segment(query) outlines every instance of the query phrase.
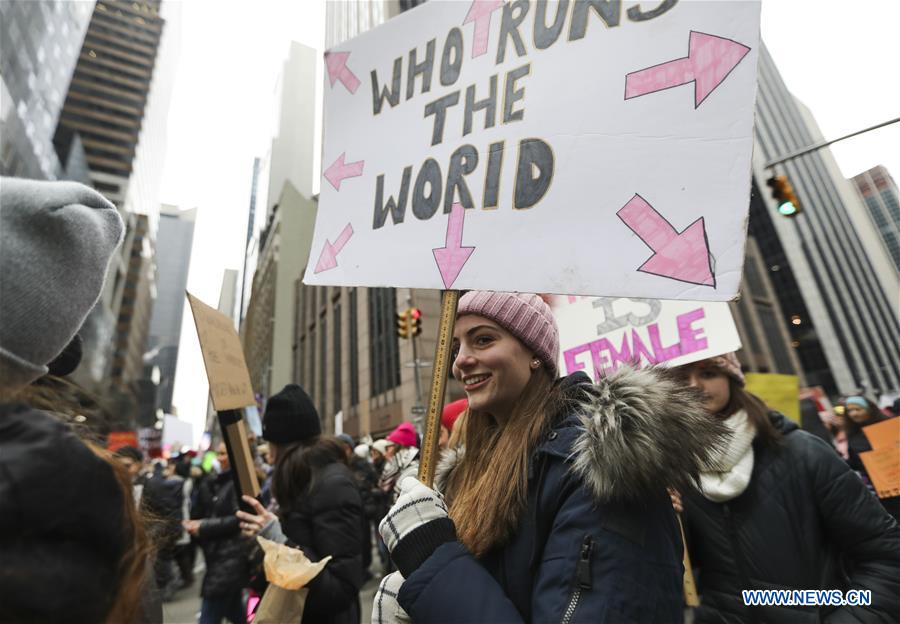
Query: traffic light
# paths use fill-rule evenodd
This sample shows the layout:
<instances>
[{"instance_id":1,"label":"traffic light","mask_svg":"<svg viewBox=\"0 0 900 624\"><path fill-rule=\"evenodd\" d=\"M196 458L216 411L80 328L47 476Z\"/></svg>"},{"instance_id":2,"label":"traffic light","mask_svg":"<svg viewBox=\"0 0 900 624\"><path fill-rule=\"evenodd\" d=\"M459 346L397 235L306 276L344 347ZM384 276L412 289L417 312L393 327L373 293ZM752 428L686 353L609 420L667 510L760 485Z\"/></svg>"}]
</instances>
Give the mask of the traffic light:
<instances>
[{"instance_id":1,"label":"traffic light","mask_svg":"<svg viewBox=\"0 0 900 624\"><path fill-rule=\"evenodd\" d=\"M794 217L803 211L798 199L787 177L783 175L778 175L767 180L767 184L771 189L772 197L776 201L778 210L781 215L788 217Z\"/></svg>"},{"instance_id":2,"label":"traffic light","mask_svg":"<svg viewBox=\"0 0 900 624\"><path fill-rule=\"evenodd\" d=\"M408 309L397 313L397 333L399 337L405 339L410 337L410 310Z\"/></svg>"},{"instance_id":3,"label":"traffic light","mask_svg":"<svg viewBox=\"0 0 900 624\"><path fill-rule=\"evenodd\" d=\"M420 309L416 308L413 308L408 311L409 312L411 336L417 336L421 334L421 318L422 314Z\"/></svg>"}]
</instances>

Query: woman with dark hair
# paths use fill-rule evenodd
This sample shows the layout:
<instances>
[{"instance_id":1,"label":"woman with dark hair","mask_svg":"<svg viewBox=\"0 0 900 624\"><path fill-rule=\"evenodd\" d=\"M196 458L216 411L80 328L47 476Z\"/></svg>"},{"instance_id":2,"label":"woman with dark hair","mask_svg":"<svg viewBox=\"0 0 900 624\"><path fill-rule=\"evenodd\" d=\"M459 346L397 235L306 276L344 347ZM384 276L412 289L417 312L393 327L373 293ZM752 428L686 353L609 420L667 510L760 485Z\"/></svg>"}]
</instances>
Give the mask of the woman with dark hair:
<instances>
[{"instance_id":1,"label":"woman with dark hair","mask_svg":"<svg viewBox=\"0 0 900 624\"><path fill-rule=\"evenodd\" d=\"M744 389L744 377L735 354L731 353L680 367L679 372L685 383L703 392L705 408L723 422L732 433L729 444L712 458L700 473L700 490L672 496L676 509L683 510L690 560L697 569L701 604L694 612L694 622L794 623L799 622L883 622L900 620L900 528L828 444L801 429ZM745 606L741 591L750 589L771 590L861 589L871 591L871 606Z\"/></svg>"},{"instance_id":2,"label":"woman with dark hair","mask_svg":"<svg viewBox=\"0 0 900 624\"><path fill-rule=\"evenodd\" d=\"M151 548L133 498L130 475L109 453L80 438L67 420L84 421L85 408L77 403L79 388L57 378L75 370L81 358L81 342L76 333L101 295L108 265L123 238L124 226L115 206L92 189L73 182L45 182L2 177L0 184L0 435L0 622L131 623L141 618L162 620L159 602L141 604L149 592L147 571Z\"/></svg>"},{"instance_id":3,"label":"woman with dark hair","mask_svg":"<svg viewBox=\"0 0 900 624\"><path fill-rule=\"evenodd\" d=\"M843 413L840 417L842 427L847 437L847 463L855 471L863 477L867 484L871 486L871 479L865 466L860 458L860 454L873 450L863 428L891 419L884 416L878 408L876 402L866 397L857 395L849 397L842 402L843 408ZM885 499L879 499L887 511L900 522L900 497L896 496ZM900 421L893 421L900 428Z\"/></svg>"},{"instance_id":4,"label":"woman with dark hair","mask_svg":"<svg viewBox=\"0 0 900 624\"><path fill-rule=\"evenodd\" d=\"M244 500L253 507L255 513L237 512L244 535L251 537L258 536L299 548L313 562L328 556L333 557L310 584L302 621L306 623L355 624L360 620L359 590L363 583L361 528L367 524L357 484L347 464L343 444L334 437L322 436L319 416L308 395L297 385L291 384L269 399L263 419L263 437L268 441L270 454L275 464L272 474L272 493L277 505L277 515L267 510L255 499L245 496Z\"/></svg>"},{"instance_id":5,"label":"woman with dark hair","mask_svg":"<svg viewBox=\"0 0 900 624\"><path fill-rule=\"evenodd\" d=\"M390 622L409 617L415 622L534 622L648 623L682 622L682 547L679 529L665 486L685 487L725 431L700 407L693 392L678 388L662 371L623 369L595 384L582 371L558 380L559 333L548 305L537 295L472 291L461 296L453 336L453 375L463 384L469 401L463 427L457 423L465 451L452 444L438 469L435 485L447 498L411 477L404 478L401 495L379 527L399 571L384 578L373 605L373 622Z\"/></svg>"}]
</instances>

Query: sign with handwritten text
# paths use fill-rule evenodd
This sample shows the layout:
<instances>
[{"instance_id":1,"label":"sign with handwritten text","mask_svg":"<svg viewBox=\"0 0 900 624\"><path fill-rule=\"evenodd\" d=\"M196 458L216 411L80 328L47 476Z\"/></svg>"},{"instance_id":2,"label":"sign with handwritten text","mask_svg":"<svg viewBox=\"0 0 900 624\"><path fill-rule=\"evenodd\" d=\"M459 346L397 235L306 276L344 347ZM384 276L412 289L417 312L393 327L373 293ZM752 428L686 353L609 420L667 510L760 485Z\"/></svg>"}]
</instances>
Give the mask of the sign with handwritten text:
<instances>
[{"instance_id":1,"label":"sign with handwritten text","mask_svg":"<svg viewBox=\"0 0 900 624\"><path fill-rule=\"evenodd\" d=\"M735 298L740 283L748 211L760 9L757 0L722 2L609 2L468 0L426 3L326 52L323 176L311 256L304 278L305 284L493 290L722 301Z\"/></svg>"},{"instance_id":2,"label":"sign with handwritten text","mask_svg":"<svg viewBox=\"0 0 900 624\"><path fill-rule=\"evenodd\" d=\"M624 365L664 364L674 366L690 363L739 349L742 345L727 303L717 302L700 302L631 298L601 298L566 296L550 297L550 304L557 322L560 338L560 371L566 375L582 369L596 380Z\"/></svg>"},{"instance_id":3,"label":"sign with handwritten text","mask_svg":"<svg viewBox=\"0 0 900 624\"><path fill-rule=\"evenodd\" d=\"M218 411L238 409L250 405L255 405L255 399L239 338L231 320L223 314L194 297L190 293L186 293L193 315L209 383L209 389L214 408Z\"/></svg>"}]
</instances>

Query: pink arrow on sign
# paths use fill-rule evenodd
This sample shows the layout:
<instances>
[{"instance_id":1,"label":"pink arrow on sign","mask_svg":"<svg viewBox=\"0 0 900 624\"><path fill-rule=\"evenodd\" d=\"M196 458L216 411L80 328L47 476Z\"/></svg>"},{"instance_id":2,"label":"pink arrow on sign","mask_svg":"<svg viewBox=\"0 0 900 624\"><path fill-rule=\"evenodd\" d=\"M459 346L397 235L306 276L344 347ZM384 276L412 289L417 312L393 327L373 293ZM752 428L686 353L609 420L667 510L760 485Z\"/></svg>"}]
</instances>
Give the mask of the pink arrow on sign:
<instances>
[{"instance_id":1,"label":"pink arrow on sign","mask_svg":"<svg viewBox=\"0 0 900 624\"><path fill-rule=\"evenodd\" d=\"M472 58L485 54L488 47L491 19L492 13L499 8L503 6L505 0L473 0L468 12L462 24L474 22L474 31L472 51Z\"/></svg>"},{"instance_id":2,"label":"pink arrow on sign","mask_svg":"<svg viewBox=\"0 0 900 624\"><path fill-rule=\"evenodd\" d=\"M331 184L339 192L342 180L351 177L357 177L363 174L364 161L357 161L349 164L345 164L345 153L342 153L332 165L326 169L323 175Z\"/></svg>"},{"instance_id":3,"label":"pink arrow on sign","mask_svg":"<svg viewBox=\"0 0 900 624\"><path fill-rule=\"evenodd\" d=\"M360 85L360 81L355 75L346 65L350 52L325 52L325 62L327 69L331 86L333 87L336 81L340 81L352 95Z\"/></svg>"},{"instance_id":4,"label":"pink arrow on sign","mask_svg":"<svg viewBox=\"0 0 900 624\"><path fill-rule=\"evenodd\" d=\"M747 46L728 39L691 30L689 41L689 52L687 57L674 60L627 74L626 77L625 100L692 82L695 84L695 109L699 106L706 98L730 73L751 49Z\"/></svg>"},{"instance_id":5,"label":"pink arrow on sign","mask_svg":"<svg viewBox=\"0 0 900 624\"><path fill-rule=\"evenodd\" d=\"M637 270L639 271L694 284L715 287L716 281L711 267L708 243L703 216L699 218L680 233L648 203L640 195L636 194L616 214L655 253Z\"/></svg>"},{"instance_id":6,"label":"pink arrow on sign","mask_svg":"<svg viewBox=\"0 0 900 624\"><path fill-rule=\"evenodd\" d=\"M463 247L462 243L465 209L460 202L454 202L449 217L445 243L445 247L433 249L433 254L446 289L450 289L467 261L476 247Z\"/></svg>"},{"instance_id":7,"label":"pink arrow on sign","mask_svg":"<svg viewBox=\"0 0 900 624\"><path fill-rule=\"evenodd\" d=\"M349 222L344 228L334 244L330 243L327 238L313 273L319 273L337 267L337 255L342 249L353 235L353 230L352 226Z\"/></svg>"}]
</instances>

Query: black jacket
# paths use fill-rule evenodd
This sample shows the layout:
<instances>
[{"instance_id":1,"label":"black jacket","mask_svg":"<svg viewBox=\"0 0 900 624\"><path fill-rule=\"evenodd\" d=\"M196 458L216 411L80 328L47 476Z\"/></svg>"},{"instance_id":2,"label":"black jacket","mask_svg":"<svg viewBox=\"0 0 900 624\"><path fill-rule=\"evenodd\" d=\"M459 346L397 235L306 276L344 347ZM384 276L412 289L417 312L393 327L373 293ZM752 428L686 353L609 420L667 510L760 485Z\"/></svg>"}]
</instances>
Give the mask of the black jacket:
<instances>
[{"instance_id":1,"label":"black jacket","mask_svg":"<svg viewBox=\"0 0 900 624\"><path fill-rule=\"evenodd\" d=\"M0 404L0 622L54 622L91 623L105 621L114 597L113 588L118 584L120 559L133 544L123 512L126 497L111 465L90 450L67 425L45 412L17 404Z\"/></svg>"},{"instance_id":2,"label":"black jacket","mask_svg":"<svg viewBox=\"0 0 900 624\"><path fill-rule=\"evenodd\" d=\"M725 503L713 503L695 491L684 496L685 526L692 564L699 569L698 580L702 603L695 613L695 622L737 623L890 622L900 621L900 529L862 482L825 442L799 429L781 415L773 412L769 418L784 435L776 448L754 441L754 467L749 485L741 495ZM872 607L754 607L752 611L743 605L741 589L842 589L850 588L872 590Z\"/></svg>"},{"instance_id":3,"label":"black jacket","mask_svg":"<svg viewBox=\"0 0 900 624\"><path fill-rule=\"evenodd\" d=\"M477 560L458 540L443 544L405 580L397 601L417 624L432 622L588 622L594 624L678 623L682 621L682 545L676 518L665 488L670 479L688 479L697 457L704 457L703 445L716 442L721 432L687 395L658 377L657 372L622 370L595 385L581 372L561 380L563 395L570 400L556 424L536 450L529 465L527 506L509 543ZM434 484L440 489L452 467L452 450L443 458ZM696 436L677 414L692 412Z\"/></svg>"},{"instance_id":4,"label":"black jacket","mask_svg":"<svg viewBox=\"0 0 900 624\"><path fill-rule=\"evenodd\" d=\"M340 463L326 465L317 475L312 490L291 513L281 520L282 529L290 544L299 547L312 562L318 561L330 555L332 559L309 585L309 592L304 610L303 623L344 624L356 624L360 621L359 590L363 583L361 528L364 516L361 498L355 479L347 466Z\"/></svg>"},{"instance_id":5,"label":"black jacket","mask_svg":"<svg viewBox=\"0 0 900 624\"><path fill-rule=\"evenodd\" d=\"M215 597L241 590L248 582L248 567L249 541L241 536L239 521L235 514L238 508L232 476L230 470L201 482L194 507L191 512L193 518L202 520L197 538L203 550L206 567L206 574L203 581L201 592L202 597Z\"/></svg>"}]
</instances>

